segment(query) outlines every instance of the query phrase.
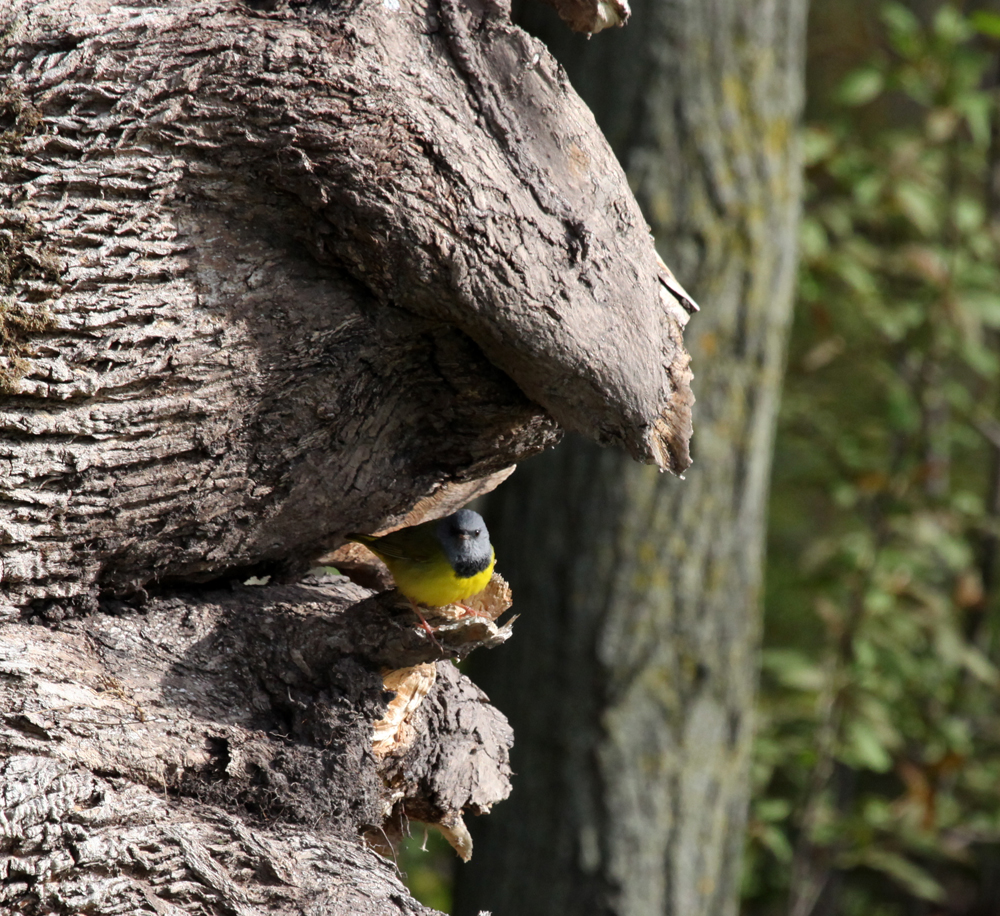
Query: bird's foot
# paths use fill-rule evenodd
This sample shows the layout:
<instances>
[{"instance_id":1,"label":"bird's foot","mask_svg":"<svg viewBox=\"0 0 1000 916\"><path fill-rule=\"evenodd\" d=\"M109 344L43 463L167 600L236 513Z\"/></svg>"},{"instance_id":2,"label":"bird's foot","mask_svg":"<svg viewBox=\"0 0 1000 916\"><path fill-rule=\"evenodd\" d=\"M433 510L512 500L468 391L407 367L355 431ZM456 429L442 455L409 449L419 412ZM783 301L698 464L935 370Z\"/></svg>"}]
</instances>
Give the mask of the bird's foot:
<instances>
[{"instance_id":1,"label":"bird's foot","mask_svg":"<svg viewBox=\"0 0 1000 916\"><path fill-rule=\"evenodd\" d=\"M456 602L453 604L463 610L462 617L475 616L481 617L487 619L491 619L484 613L460 602Z\"/></svg>"}]
</instances>

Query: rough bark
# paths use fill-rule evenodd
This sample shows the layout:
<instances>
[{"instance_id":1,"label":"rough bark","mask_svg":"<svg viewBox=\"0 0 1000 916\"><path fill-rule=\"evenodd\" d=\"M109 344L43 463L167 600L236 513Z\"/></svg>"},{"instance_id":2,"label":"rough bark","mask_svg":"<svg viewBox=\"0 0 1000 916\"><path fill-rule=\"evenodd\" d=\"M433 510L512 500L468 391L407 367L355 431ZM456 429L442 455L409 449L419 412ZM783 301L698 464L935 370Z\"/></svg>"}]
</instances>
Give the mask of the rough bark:
<instances>
[{"instance_id":1,"label":"rough bark","mask_svg":"<svg viewBox=\"0 0 1000 916\"><path fill-rule=\"evenodd\" d=\"M0 0L0 796L0 904L20 912L423 913L358 835L384 852L410 816L438 825L464 858L471 850L462 812L483 812L508 792L510 730L480 692L440 657L503 641L510 631L478 617L442 622L434 643L407 610L338 582L287 584L347 534L442 514L504 478L512 463L555 442L562 426L626 448L636 457L679 472L687 465L691 394L680 329L692 305L661 264L626 180L591 117L543 46L511 25L503 3L373 0L354 3L206 0L119 5L109 0ZM218 590L250 574L280 573L286 584Z\"/></svg>"},{"instance_id":2,"label":"rough bark","mask_svg":"<svg viewBox=\"0 0 1000 916\"><path fill-rule=\"evenodd\" d=\"M800 173L794 131L801 104L805 3L759 1L635 3L629 28L585 41L564 40L560 30L538 26L613 141L664 252L703 307L687 327L697 382L695 465L682 480L665 479L577 438L521 466L507 485L488 499L491 530L523 615L518 640L479 664L475 677L510 718L516 734L514 793L494 815L473 825L478 857L459 871L457 914L472 914L485 905L498 912L710 916L735 914L747 797L767 480L794 275Z\"/></svg>"},{"instance_id":3,"label":"rough bark","mask_svg":"<svg viewBox=\"0 0 1000 916\"><path fill-rule=\"evenodd\" d=\"M468 481L499 470L555 441L556 421L677 471L687 465L690 394L678 319L686 314L662 282L649 231L606 142L542 45L510 25L502 3L247 4L231 0L116 6L105 0L2 0L0 11L3 94L0 343L1 576L7 600L14 604L71 596L83 601L100 588L134 593L151 580L205 578L239 567L278 566L323 552L349 531L391 522L446 481Z\"/></svg>"},{"instance_id":4,"label":"rough bark","mask_svg":"<svg viewBox=\"0 0 1000 916\"><path fill-rule=\"evenodd\" d=\"M358 834L389 837L409 816L442 826L453 840L465 838L462 811L484 812L509 793L509 727L478 690L448 661L432 664L443 652L414 624L412 613L337 576L291 586L245 587L157 598L141 614L114 603L102 612L64 622L58 629L12 621L0 628L0 907L19 912L178 913L191 912L377 914L432 912L410 900L390 862L361 846ZM502 641L510 632L476 618L443 625L436 636L450 655ZM392 694L415 667L425 669L424 703L394 722L385 713Z\"/></svg>"}]
</instances>

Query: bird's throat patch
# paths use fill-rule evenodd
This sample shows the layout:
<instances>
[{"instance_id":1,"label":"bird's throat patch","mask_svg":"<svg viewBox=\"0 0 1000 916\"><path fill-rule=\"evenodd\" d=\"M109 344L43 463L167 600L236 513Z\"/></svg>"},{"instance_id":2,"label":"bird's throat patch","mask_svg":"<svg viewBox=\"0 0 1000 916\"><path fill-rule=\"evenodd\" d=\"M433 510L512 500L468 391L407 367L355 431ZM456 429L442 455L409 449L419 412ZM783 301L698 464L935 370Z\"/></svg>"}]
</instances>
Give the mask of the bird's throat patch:
<instances>
[{"instance_id":1,"label":"bird's throat patch","mask_svg":"<svg viewBox=\"0 0 1000 916\"><path fill-rule=\"evenodd\" d=\"M464 557L451 562L456 575L460 579L465 579L470 578L483 572L490 566L492 558L490 555L485 557L473 558Z\"/></svg>"}]
</instances>

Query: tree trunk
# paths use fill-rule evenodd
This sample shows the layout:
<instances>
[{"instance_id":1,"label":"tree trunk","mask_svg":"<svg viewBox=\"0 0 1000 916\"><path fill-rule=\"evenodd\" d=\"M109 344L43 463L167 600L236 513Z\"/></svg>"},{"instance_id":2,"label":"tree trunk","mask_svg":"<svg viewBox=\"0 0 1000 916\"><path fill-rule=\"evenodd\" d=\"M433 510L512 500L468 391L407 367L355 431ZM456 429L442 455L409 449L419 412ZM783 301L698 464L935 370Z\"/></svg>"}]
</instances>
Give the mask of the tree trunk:
<instances>
[{"instance_id":1,"label":"tree trunk","mask_svg":"<svg viewBox=\"0 0 1000 916\"><path fill-rule=\"evenodd\" d=\"M703 305L687 329L697 373L695 465L682 480L669 479L576 438L521 467L505 488L488 499L496 547L518 596L523 638L478 665L475 678L512 721L517 738L513 797L473 830L479 856L459 871L456 913L473 915L479 907L520 914L584 913L638 916L718 916L736 911L751 748L766 493L777 400L793 289L800 176L795 131L801 104L805 2L698 2L636 3L628 29L585 42L538 25L615 145L663 251L680 265L680 278Z\"/></svg>"},{"instance_id":2,"label":"tree trunk","mask_svg":"<svg viewBox=\"0 0 1000 916\"><path fill-rule=\"evenodd\" d=\"M443 515L504 479L514 462L556 441L564 425L676 472L687 466L691 394L681 331L690 304L659 260L626 180L591 117L540 44L512 26L503 4L193 0L124 6L105 0L0 0L0 799L0 908L25 913L418 913L386 857L409 817L437 824L464 858L472 852L462 813L484 812L509 792L508 726L448 660L504 641L512 632L483 617L441 618L432 639L409 610L340 578L312 580L302 573L346 534ZM491 618L510 601L496 578L483 606Z\"/></svg>"},{"instance_id":3,"label":"tree trunk","mask_svg":"<svg viewBox=\"0 0 1000 916\"><path fill-rule=\"evenodd\" d=\"M462 855L469 851L462 810L484 812L509 792L507 752L512 738L507 723L449 661L434 665L442 652L394 606L337 576L290 586L244 587L152 599L141 615L119 607L62 622L58 629L22 623L0 625L0 907L10 912L170 913L381 914L431 912L409 899L390 862L358 844L365 832L382 852L408 816L441 826ZM510 633L477 618L440 627L436 639L457 656L504 640ZM423 699L406 718L387 708L388 688L399 697Z\"/></svg>"},{"instance_id":4,"label":"tree trunk","mask_svg":"<svg viewBox=\"0 0 1000 916\"><path fill-rule=\"evenodd\" d=\"M676 471L686 467L690 419L689 375L678 320L687 315L663 283L649 233L610 150L542 47L510 24L503 8L452 3L401 9L380 2L257 10L262 4L195 2L144 6L140 17L105 0L4 1L0 6L5 77L0 265L0 376L4 517L0 519L0 575L11 604L70 597L82 602L103 588L136 593L152 580L208 578L236 567L283 566L335 546L346 532L400 518L416 500L451 480L466 481L494 472L555 441L553 419Z\"/></svg>"}]
</instances>

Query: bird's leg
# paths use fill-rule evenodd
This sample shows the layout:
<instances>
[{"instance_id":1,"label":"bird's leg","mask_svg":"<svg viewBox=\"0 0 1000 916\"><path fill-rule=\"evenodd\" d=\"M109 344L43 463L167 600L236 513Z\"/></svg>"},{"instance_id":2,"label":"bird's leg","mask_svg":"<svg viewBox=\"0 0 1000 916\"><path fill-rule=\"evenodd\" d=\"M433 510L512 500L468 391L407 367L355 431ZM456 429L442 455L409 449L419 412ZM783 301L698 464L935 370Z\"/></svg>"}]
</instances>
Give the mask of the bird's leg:
<instances>
[{"instance_id":1,"label":"bird's leg","mask_svg":"<svg viewBox=\"0 0 1000 916\"><path fill-rule=\"evenodd\" d=\"M412 598L407 598L410 604L412 609L418 618L422 627L428 633L433 643L444 652L444 648L435 635L435 630L429 624L420 610L417 604Z\"/></svg>"}]
</instances>

